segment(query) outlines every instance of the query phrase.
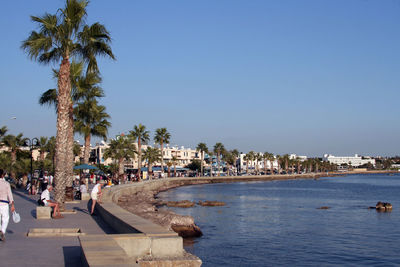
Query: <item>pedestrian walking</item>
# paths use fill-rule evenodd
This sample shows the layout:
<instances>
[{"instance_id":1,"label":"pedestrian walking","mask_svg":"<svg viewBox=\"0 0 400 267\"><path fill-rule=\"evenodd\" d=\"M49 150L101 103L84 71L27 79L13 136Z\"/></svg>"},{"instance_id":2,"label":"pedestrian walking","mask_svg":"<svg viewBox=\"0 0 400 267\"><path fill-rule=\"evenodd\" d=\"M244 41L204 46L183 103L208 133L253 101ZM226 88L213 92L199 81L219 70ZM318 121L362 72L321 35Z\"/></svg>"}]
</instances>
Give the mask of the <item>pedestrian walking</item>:
<instances>
[{"instance_id":1,"label":"pedestrian walking","mask_svg":"<svg viewBox=\"0 0 400 267\"><path fill-rule=\"evenodd\" d=\"M9 221L9 206L11 203L11 212L15 212L14 202L12 194L10 185L5 179L5 174L4 170L0 169L0 210L1 222L0 239L1 241L5 241L5 235L6 231Z\"/></svg>"}]
</instances>

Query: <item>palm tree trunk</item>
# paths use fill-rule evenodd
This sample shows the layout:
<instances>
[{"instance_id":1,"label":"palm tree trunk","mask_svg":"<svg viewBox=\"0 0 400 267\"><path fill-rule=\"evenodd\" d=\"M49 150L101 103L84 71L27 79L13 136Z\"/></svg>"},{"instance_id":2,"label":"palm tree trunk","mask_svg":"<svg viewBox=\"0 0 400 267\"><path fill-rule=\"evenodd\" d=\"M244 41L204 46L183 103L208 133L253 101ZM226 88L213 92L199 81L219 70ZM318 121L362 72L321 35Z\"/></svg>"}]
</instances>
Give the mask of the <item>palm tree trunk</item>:
<instances>
[{"instance_id":1,"label":"palm tree trunk","mask_svg":"<svg viewBox=\"0 0 400 267\"><path fill-rule=\"evenodd\" d=\"M55 180L55 188L54 199L60 204L60 208L64 208L65 193L65 189L69 181L69 176L73 171L71 160L73 156L73 138L71 147L71 130L73 131L73 127L71 128L70 118L72 115L70 111L70 105L72 102L70 95L71 90L70 75L70 67L69 58L67 55L63 60L60 66L58 81L58 93L57 124L56 146L55 153L56 161L54 182Z\"/></svg>"},{"instance_id":2,"label":"palm tree trunk","mask_svg":"<svg viewBox=\"0 0 400 267\"><path fill-rule=\"evenodd\" d=\"M218 152L217 157L218 172L218 178L220 175L220 155Z\"/></svg>"},{"instance_id":3,"label":"palm tree trunk","mask_svg":"<svg viewBox=\"0 0 400 267\"><path fill-rule=\"evenodd\" d=\"M85 139L84 156L84 164L88 164L89 163L90 149L90 144L91 136L89 133L86 137L85 135Z\"/></svg>"},{"instance_id":4,"label":"palm tree trunk","mask_svg":"<svg viewBox=\"0 0 400 267\"><path fill-rule=\"evenodd\" d=\"M124 172L124 158L120 158L118 161L118 178L120 182L122 178L123 178Z\"/></svg>"},{"instance_id":5,"label":"palm tree trunk","mask_svg":"<svg viewBox=\"0 0 400 267\"><path fill-rule=\"evenodd\" d=\"M201 151L201 176L204 176L203 169L204 154L204 151Z\"/></svg>"},{"instance_id":6,"label":"palm tree trunk","mask_svg":"<svg viewBox=\"0 0 400 267\"><path fill-rule=\"evenodd\" d=\"M164 157L163 152L163 141L160 142L161 154L161 173L163 178L164 170L164 166L163 155Z\"/></svg>"},{"instance_id":7,"label":"palm tree trunk","mask_svg":"<svg viewBox=\"0 0 400 267\"><path fill-rule=\"evenodd\" d=\"M174 161L174 177L176 177L176 163Z\"/></svg>"},{"instance_id":8,"label":"palm tree trunk","mask_svg":"<svg viewBox=\"0 0 400 267\"><path fill-rule=\"evenodd\" d=\"M141 141L139 137L138 140L138 179L140 182L141 178L141 162L142 164L141 154L142 150L141 152Z\"/></svg>"}]
</instances>

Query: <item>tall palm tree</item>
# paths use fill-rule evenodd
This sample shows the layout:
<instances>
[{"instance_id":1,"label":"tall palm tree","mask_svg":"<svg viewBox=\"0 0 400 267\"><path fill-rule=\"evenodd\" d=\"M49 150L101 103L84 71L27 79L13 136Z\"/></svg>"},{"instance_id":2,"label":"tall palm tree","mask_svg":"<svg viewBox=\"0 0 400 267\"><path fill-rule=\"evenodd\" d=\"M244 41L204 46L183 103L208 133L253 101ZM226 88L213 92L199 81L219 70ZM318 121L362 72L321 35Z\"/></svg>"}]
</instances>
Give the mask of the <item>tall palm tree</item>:
<instances>
[{"instance_id":1,"label":"tall palm tree","mask_svg":"<svg viewBox=\"0 0 400 267\"><path fill-rule=\"evenodd\" d=\"M201 175L204 176L204 172L203 168L204 164L204 154L207 153L208 153L208 148L206 144L204 143L199 143L196 148L196 150L200 152L201 156Z\"/></svg>"},{"instance_id":2,"label":"tall palm tree","mask_svg":"<svg viewBox=\"0 0 400 267\"><path fill-rule=\"evenodd\" d=\"M119 179L123 178L124 172L124 162L125 160L134 159L137 152L136 150L136 146L133 144L132 139L126 136L120 136L115 139L112 139L110 143L108 148L105 149L104 154L104 158L111 158L117 161L118 163L118 175Z\"/></svg>"},{"instance_id":3,"label":"tall palm tree","mask_svg":"<svg viewBox=\"0 0 400 267\"><path fill-rule=\"evenodd\" d=\"M159 149L157 148L147 147L147 148L144 152L143 156L146 161L147 161L148 165L148 170L149 174L152 173L152 164L161 160L161 154Z\"/></svg>"},{"instance_id":4,"label":"tall palm tree","mask_svg":"<svg viewBox=\"0 0 400 267\"><path fill-rule=\"evenodd\" d=\"M89 26L85 24L85 19L87 15L86 10L88 4L88 0L66 0L66 5L55 14L47 13L41 17L31 16L32 21L38 24L40 31L32 31L29 37L22 43L22 47L31 58L45 64L54 63L60 63L58 75L57 98L57 127L56 146L55 191L55 200L61 204L61 208L64 208L65 186L72 185L73 173L73 105L71 97L70 59L76 56L81 57L87 64L87 72L94 72L98 70L96 56L104 55L114 59L114 56L109 45L111 39L109 34L105 27L99 23L95 23Z\"/></svg>"},{"instance_id":5,"label":"tall palm tree","mask_svg":"<svg viewBox=\"0 0 400 267\"><path fill-rule=\"evenodd\" d=\"M161 154L161 173L164 174L164 160L163 145L165 144L169 144L171 136L169 132L168 132L166 128L157 128L155 132L154 141L160 144Z\"/></svg>"},{"instance_id":6,"label":"tall palm tree","mask_svg":"<svg viewBox=\"0 0 400 267\"><path fill-rule=\"evenodd\" d=\"M288 173L289 165L289 156L288 154L284 154L282 158L285 168L286 174Z\"/></svg>"},{"instance_id":7,"label":"tall palm tree","mask_svg":"<svg viewBox=\"0 0 400 267\"><path fill-rule=\"evenodd\" d=\"M147 131L145 126L140 123L138 124L140 125L135 125L131 131L129 133L130 137L134 140L137 140L138 148L137 152L138 156L138 171L139 181L141 177L142 155L142 144L146 144L150 140L149 131Z\"/></svg>"},{"instance_id":8,"label":"tall palm tree","mask_svg":"<svg viewBox=\"0 0 400 267\"><path fill-rule=\"evenodd\" d=\"M221 155L225 150L225 148L223 144L218 142L214 146L214 152L217 156L218 175L219 177L220 175L220 159Z\"/></svg>"}]
</instances>

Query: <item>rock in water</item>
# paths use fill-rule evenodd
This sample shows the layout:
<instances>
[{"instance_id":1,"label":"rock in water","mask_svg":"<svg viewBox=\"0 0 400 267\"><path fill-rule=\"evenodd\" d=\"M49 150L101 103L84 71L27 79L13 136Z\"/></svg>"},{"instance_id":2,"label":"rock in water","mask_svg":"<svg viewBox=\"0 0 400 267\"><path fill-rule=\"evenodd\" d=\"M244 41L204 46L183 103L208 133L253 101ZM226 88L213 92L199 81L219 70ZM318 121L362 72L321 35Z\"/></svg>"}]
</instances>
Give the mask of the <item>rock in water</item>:
<instances>
[{"instance_id":1,"label":"rock in water","mask_svg":"<svg viewBox=\"0 0 400 267\"><path fill-rule=\"evenodd\" d=\"M173 224L171 227L178 235L184 238L195 237L199 237L203 235L199 227L193 224L191 225L178 225Z\"/></svg>"},{"instance_id":2,"label":"rock in water","mask_svg":"<svg viewBox=\"0 0 400 267\"><path fill-rule=\"evenodd\" d=\"M215 201L200 201L199 200L198 205L205 206L224 206L227 205L223 202Z\"/></svg>"},{"instance_id":3,"label":"rock in water","mask_svg":"<svg viewBox=\"0 0 400 267\"><path fill-rule=\"evenodd\" d=\"M391 203L383 202L379 202L381 201L377 202L376 207L375 205L376 210L381 211L391 211L392 209L392 205Z\"/></svg>"}]
</instances>

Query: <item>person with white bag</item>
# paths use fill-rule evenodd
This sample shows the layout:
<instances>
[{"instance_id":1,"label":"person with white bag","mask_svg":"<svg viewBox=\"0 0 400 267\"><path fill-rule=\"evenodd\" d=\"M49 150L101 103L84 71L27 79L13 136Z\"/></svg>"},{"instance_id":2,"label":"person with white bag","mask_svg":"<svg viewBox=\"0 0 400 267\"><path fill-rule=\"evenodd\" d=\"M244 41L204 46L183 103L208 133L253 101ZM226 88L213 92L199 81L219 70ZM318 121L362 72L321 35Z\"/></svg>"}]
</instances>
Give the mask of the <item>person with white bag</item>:
<instances>
[{"instance_id":1,"label":"person with white bag","mask_svg":"<svg viewBox=\"0 0 400 267\"><path fill-rule=\"evenodd\" d=\"M15 212L14 202L12 194L10 185L5 179L5 173L1 168L0 170L0 214L1 218L0 225L1 223L0 235L0 239L1 241L5 241L5 235L6 231L9 221L9 204L11 204L11 212Z\"/></svg>"}]
</instances>

